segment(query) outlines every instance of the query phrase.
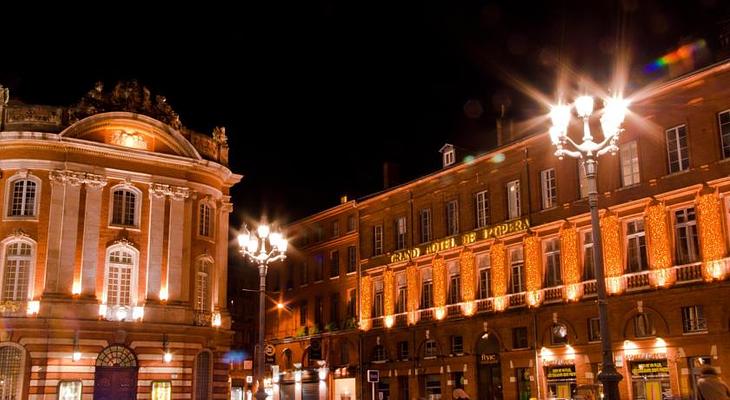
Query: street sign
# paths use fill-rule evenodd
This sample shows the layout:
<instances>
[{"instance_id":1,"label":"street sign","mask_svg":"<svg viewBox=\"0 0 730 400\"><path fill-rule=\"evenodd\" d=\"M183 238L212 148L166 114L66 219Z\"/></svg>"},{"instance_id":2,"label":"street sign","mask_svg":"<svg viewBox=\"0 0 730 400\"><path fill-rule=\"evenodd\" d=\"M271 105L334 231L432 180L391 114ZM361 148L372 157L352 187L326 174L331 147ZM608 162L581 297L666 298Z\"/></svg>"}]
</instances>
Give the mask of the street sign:
<instances>
[{"instance_id":1,"label":"street sign","mask_svg":"<svg viewBox=\"0 0 730 400\"><path fill-rule=\"evenodd\" d=\"M270 364L276 363L275 362L275 350L274 346L270 344L266 344L264 347L265 361L265 363Z\"/></svg>"},{"instance_id":2,"label":"street sign","mask_svg":"<svg viewBox=\"0 0 730 400\"><path fill-rule=\"evenodd\" d=\"M371 383L375 383L379 382L379 370L367 370L367 381Z\"/></svg>"}]
</instances>

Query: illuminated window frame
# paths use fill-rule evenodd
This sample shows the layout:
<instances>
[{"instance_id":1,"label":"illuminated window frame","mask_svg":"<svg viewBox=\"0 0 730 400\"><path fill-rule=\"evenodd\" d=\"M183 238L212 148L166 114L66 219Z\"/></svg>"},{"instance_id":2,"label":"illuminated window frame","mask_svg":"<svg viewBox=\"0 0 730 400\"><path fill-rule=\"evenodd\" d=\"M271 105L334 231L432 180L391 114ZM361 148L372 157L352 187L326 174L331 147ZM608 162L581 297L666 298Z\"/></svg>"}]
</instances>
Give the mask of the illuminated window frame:
<instances>
[{"instance_id":1,"label":"illuminated window frame","mask_svg":"<svg viewBox=\"0 0 730 400\"><path fill-rule=\"evenodd\" d=\"M28 237L11 236L0 242L0 286L0 302L5 296L5 276L7 269L8 258L7 253L9 247L16 243L29 245L31 253L29 256L13 256L13 258L21 258L29 260L29 266L26 272L28 281L27 284L27 293L22 297L11 301L29 301L33 298L35 278L35 270L37 247L37 243Z\"/></svg>"},{"instance_id":2,"label":"illuminated window frame","mask_svg":"<svg viewBox=\"0 0 730 400\"><path fill-rule=\"evenodd\" d=\"M17 172L6 181L5 190L3 219L10 220L24 220L37 221L38 219L42 189L42 181L38 177L31 174L25 170ZM31 215L11 215L12 209L15 183L20 181L27 181L35 184L33 195L34 196L32 204L33 212ZM22 208L24 211L28 203L28 196L27 190L24 189L22 199Z\"/></svg>"},{"instance_id":3,"label":"illuminated window frame","mask_svg":"<svg viewBox=\"0 0 730 400\"><path fill-rule=\"evenodd\" d=\"M141 190L132 185L125 183L121 183L110 188L109 193L109 212L108 221L109 227L116 228L122 228L139 230L140 226L140 215L143 199ZM125 212L127 212L125 201L126 197L123 197L121 215L122 220L115 222L114 219L115 209L114 204L115 192L122 191L132 193L135 197L134 212L132 224L125 224L124 217Z\"/></svg>"}]
</instances>

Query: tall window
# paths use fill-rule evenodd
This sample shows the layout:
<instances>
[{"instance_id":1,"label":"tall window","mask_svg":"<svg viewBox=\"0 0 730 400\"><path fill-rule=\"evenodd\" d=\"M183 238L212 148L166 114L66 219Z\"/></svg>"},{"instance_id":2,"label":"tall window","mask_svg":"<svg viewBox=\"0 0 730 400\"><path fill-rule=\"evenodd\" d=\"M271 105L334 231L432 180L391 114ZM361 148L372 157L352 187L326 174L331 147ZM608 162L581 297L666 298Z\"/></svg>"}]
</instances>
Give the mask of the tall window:
<instances>
[{"instance_id":1,"label":"tall window","mask_svg":"<svg viewBox=\"0 0 730 400\"><path fill-rule=\"evenodd\" d=\"M153 381L151 384L151 398L157 400L171 400L171 390L172 386L170 381ZM200 398L205 398L203 397L197 397Z\"/></svg>"},{"instance_id":2,"label":"tall window","mask_svg":"<svg viewBox=\"0 0 730 400\"><path fill-rule=\"evenodd\" d=\"M489 214L489 208L488 191L483 191L476 194L475 201L476 216L477 228L486 227L490 223Z\"/></svg>"},{"instance_id":3,"label":"tall window","mask_svg":"<svg viewBox=\"0 0 730 400\"><path fill-rule=\"evenodd\" d=\"M638 219L627 222L627 268L630 273L645 271L649 269L646 247L646 241L644 227L644 223L642 219Z\"/></svg>"},{"instance_id":4,"label":"tall window","mask_svg":"<svg viewBox=\"0 0 730 400\"><path fill-rule=\"evenodd\" d=\"M211 207L205 203L201 203L199 207L199 230L198 232L200 236L211 237Z\"/></svg>"},{"instance_id":5,"label":"tall window","mask_svg":"<svg viewBox=\"0 0 730 400\"><path fill-rule=\"evenodd\" d=\"M601 338L600 333L600 318L588 318L588 330L589 334L588 337L590 342L600 341Z\"/></svg>"},{"instance_id":6,"label":"tall window","mask_svg":"<svg viewBox=\"0 0 730 400\"><path fill-rule=\"evenodd\" d=\"M519 293L525 291L524 285L523 272L524 260L522 247L516 247L510 250L511 281L511 293Z\"/></svg>"},{"instance_id":7,"label":"tall window","mask_svg":"<svg viewBox=\"0 0 730 400\"><path fill-rule=\"evenodd\" d=\"M330 321L333 323L338 325L340 321L340 300L339 293L335 293L330 296Z\"/></svg>"},{"instance_id":8,"label":"tall window","mask_svg":"<svg viewBox=\"0 0 730 400\"><path fill-rule=\"evenodd\" d=\"M722 151L723 158L730 158L730 109L722 112L718 114L719 130L721 135Z\"/></svg>"},{"instance_id":9,"label":"tall window","mask_svg":"<svg viewBox=\"0 0 730 400\"><path fill-rule=\"evenodd\" d=\"M2 286L0 299L3 301L24 301L28 299L30 278L32 271L32 263L34 247L32 243L20 240L16 240L6 245L5 250L5 254L4 267L2 271Z\"/></svg>"},{"instance_id":10,"label":"tall window","mask_svg":"<svg viewBox=\"0 0 730 400\"><path fill-rule=\"evenodd\" d=\"M321 328L323 324L324 308L323 300L322 297L317 296L315 299L315 324L316 326Z\"/></svg>"},{"instance_id":11,"label":"tall window","mask_svg":"<svg viewBox=\"0 0 730 400\"><path fill-rule=\"evenodd\" d=\"M130 249L121 246L113 248L109 251L108 255L106 283L106 304L110 306L132 306L132 297L133 279L136 268L136 255Z\"/></svg>"},{"instance_id":12,"label":"tall window","mask_svg":"<svg viewBox=\"0 0 730 400\"><path fill-rule=\"evenodd\" d=\"M128 189L119 188L114 190L112 194L113 201L112 220L112 225L133 226L137 226L137 207L138 197L136 192Z\"/></svg>"},{"instance_id":13,"label":"tall window","mask_svg":"<svg viewBox=\"0 0 730 400\"><path fill-rule=\"evenodd\" d=\"M348 249L348 256L347 273L355 272L357 267L357 260L356 247L354 246L349 246Z\"/></svg>"},{"instance_id":14,"label":"tall window","mask_svg":"<svg viewBox=\"0 0 730 400\"><path fill-rule=\"evenodd\" d=\"M424 309L431 308L433 305L433 293L432 270L429 268L422 270L422 273L421 308Z\"/></svg>"},{"instance_id":15,"label":"tall window","mask_svg":"<svg viewBox=\"0 0 730 400\"><path fill-rule=\"evenodd\" d=\"M639 164L637 145L636 141L632 141L623 144L620 151L620 157L622 176L622 180L623 186L629 186L637 184L640 182Z\"/></svg>"},{"instance_id":16,"label":"tall window","mask_svg":"<svg viewBox=\"0 0 730 400\"><path fill-rule=\"evenodd\" d=\"M294 287L294 267L295 267L293 263L289 262L286 267L286 289L291 291Z\"/></svg>"},{"instance_id":17,"label":"tall window","mask_svg":"<svg viewBox=\"0 0 730 400\"><path fill-rule=\"evenodd\" d=\"M349 215L347 219L347 226L348 232L351 232L355 230L356 228L356 220L354 215Z\"/></svg>"},{"instance_id":18,"label":"tall window","mask_svg":"<svg viewBox=\"0 0 730 400\"><path fill-rule=\"evenodd\" d=\"M374 303L373 307L374 317L380 317L384 315L384 285L382 280L376 280L374 283L374 293L373 300L374 298Z\"/></svg>"},{"instance_id":19,"label":"tall window","mask_svg":"<svg viewBox=\"0 0 730 400\"><path fill-rule=\"evenodd\" d=\"M669 172L672 173L683 171L689 169L689 157L687 137L687 130L685 125L682 125L666 130L667 149L668 153Z\"/></svg>"},{"instance_id":20,"label":"tall window","mask_svg":"<svg viewBox=\"0 0 730 400\"><path fill-rule=\"evenodd\" d=\"M58 389L58 400L82 400L82 381L78 380L73 381L63 381L59 382Z\"/></svg>"},{"instance_id":21,"label":"tall window","mask_svg":"<svg viewBox=\"0 0 730 400\"><path fill-rule=\"evenodd\" d=\"M299 318L300 326L305 326L307 325L308 315L308 303L305 299L300 303L299 312Z\"/></svg>"},{"instance_id":22,"label":"tall window","mask_svg":"<svg viewBox=\"0 0 730 400\"><path fill-rule=\"evenodd\" d=\"M453 200L446 203L447 236L455 235L455 234L459 233L459 219L458 200Z\"/></svg>"},{"instance_id":23,"label":"tall window","mask_svg":"<svg viewBox=\"0 0 730 400\"><path fill-rule=\"evenodd\" d=\"M580 197L584 198L588 197L589 188L588 181L585 171L585 169L581 162L579 162L578 165L579 187Z\"/></svg>"},{"instance_id":24,"label":"tall window","mask_svg":"<svg viewBox=\"0 0 730 400\"><path fill-rule=\"evenodd\" d=\"M315 282L322 281L324 276L324 257L322 254L318 254L314 256L315 266Z\"/></svg>"},{"instance_id":25,"label":"tall window","mask_svg":"<svg viewBox=\"0 0 730 400\"><path fill-rule=\"evenodd\" d=\"M339 237L340 233L339 225L339 221L333 221L332 224L332 237L334 238Z\"/></svg>"},{"instance_id":26,"label":"tall window","mask_svg":"<svg viewBox=\"0 0 730 400\"><path fill-rule=\"evenodd\" d=\"M399 314L407 312L407 286L406 277L405 273L400 273L396 275L397 291L397 295L396 299L395 312Z\"/></svg>"},{"instance_id":27,"label":"tall window","mask_svg":"<svg viewBox=\"0 0 730 400\"><path fill-rule=\"evenodd\" d=\"M340 272L339 250L335 250L330 253L330 277L335 277L339 276Z\"/></svg>"},{"instance_id":28,"label":"tall window","mask_svg":"<svg viewBox=\"0 0 730 400\"><path fill-rule=\"evenodd\" d=\"M593 235L591 231L586 231L582 233L583 245L583 279L587 281L595 279L594 257L593 242Z\"/></svg>"},{"instance_id":29,"label":"tall window","mask_svg":"<svg viewBox=\"0 0 730 400\"><path fill-rule=\"evenodd\" d=\"M460 282L460 273L459 266L458 262L454 262L448 267L449 275L448 300L448 304L458 304L461 300L461 295L460 291L461 287Z\"/></svg>"},{"instance_id":30,"label":"tall window","mask_svg":"<svg viewBox=\"0 0 730 400\"><path fill-rule=\"evenodd\" d=\"M356 313L357 296L356 289L348 289L347 292L347 316L350 317L354 318Z\"/></svg>"},{"instance_id":31,"label":"tall window","mask_svg":"<svg viewBox=\"0 0 730 400\"><path fill-rule=\"evenodd\" d=\"M8 344L4 345L0 345L0 382L2 382L2 386L0 386L0 400L20 400L22 397L25 355L22 349L13 345Z\"/></svg>"},{"instance_id":32,"label":"tall window","mask_svg":"<svg viewBox=\"0 0 730 400\"><path fill-rule=\"evenodd\" d=\"M694 306L682 307L682 312L683 330L685 333L698 332L703 332L707 331L707 322L704 316L703 307L702 305L692 305Z\"/></svg>"},{"instance_id":33,"label":"tall window","mask_svg":"<svg viewBox=\"0 0 730 400\"><path fill-rule=\"evenodd\" d=\"M507 183L507 187L508 213L508 219L512 219L519 218L521 214L520 195L520 181L516 180Z\"/></svg>"},{"instance_id":34,"label":"tall window","mask_svg":"<svg viewBox=\"0 0 730 400\"><path fill-rule=\"evenodd\" d=\"M340 365L349 364L349 346L348 342L344 339L340 342Z\"/></svg>"},{"instance_id":35,"label":"tall window","mask_svg":"<svg viewBox=\"0 0 730 400\"><path fill-rule=\"evenodd\" d=\"M562 284L562 277L560 263L560 247L558 238L554 238L543 241L545 263L544 261L545 269L545 286L548 287L558 286Z\"/></svg>"},{"instance_id":36,"label":"tall window","mask_svg":"<svg viewBox=\"0 0 730 400\"><path fill-rule=\"evenodd\" d=\"M209 399L212 392L211 382L212 374L212 366L211 353L207 351L202 351L196 356L195 365L195 399Z\"/></svg>"},{"instance_id":37,"label":"tall window","mask_svg":"<svg viewBox=\"0 0 730 400\"><path fill-rule=\"evenodd\" d=\"M634 333L637 338L653 336L655 335L655 330L653 325L653 321L652 314L643 312L638 314L634 317Z\"/></svg>"},{"instance_id":38,"label":"tall window","mask_svg":"<svg viewBox=\"0 0 730 400\"><path fill-rule=\"evenodd\" d=\"M676 257L678 264L686 264L695 262L699 260L699 247L697 230L695 209L692 207L674 211L675 219L676 237Z\"/></svg>"},{"instance_id":39,"label":"tall window","mask_svg":"<svg viewBox=\"0 0 730 400\"><path fill-rule=\"evenodd\" d=\"M428 208L420 210L420 229L421 243L425 243L431 241L432 234L432 230L431 209Z\"/></svg>"},{"instance_id":40,"label":"tall window","mask_svg":"<svg viewBox=\"0 0 730 400\"><path fill-rule=\"evenodd\" d=\"M308 263L305 262L301 264L300 271L300 285L306 285L310 282L309 281Z\"/></svg>"},{"instance_id":41,"label":"tall window","mask_svg":"<svg viewBox=\"0 0 730 400\"><path fill-rule=\"evenodd\" d=\"M383 254L383 229L382 225L377 225L373 227L373 252L375 256Z\"/></svg>"},{"instance_id":42,"label":"tall window","mask_svg":"<svg viewBox=\"0 0 730 400\"><path fill-rule=\"evenodd\" d=\"M485 299L491 296L491 292L490 286L491 282L491 277L490 258L488 253L484 254L480 254L477 258L477 263L479 274L479 299Z\"/></svg>"},{"instance_id":43,"label":"tall window","mask_svg":"<svg viewBox=\"0 0 730 400\"><path fill-rule=\"evenodd\" d=\"M406 230L407 232L406 223L406 218L404 217L397 218L395 223L396 243L396 250L399 250L405 248L406 242Z\"/></svg>"},{"instance_id":44,"label":"tall window","mask_svg":"<svg viewBox=\"0 0 730 400\"><path fill-rule=\"evenodd\" d=\"M10 217L29 217L36 216L36 204L38 184L34 181L30 179L18 179L10 182L10 186L9 201L7 215Z\"/></svg>"},{"instance_id":45,"label":"tall window","mask_svg":"<svg viewBox=\"0 0 730 400\"><path fill-rule=\"evenodd\" d=\"M197 262L197 268L195 284L195 301L194 306L195 310L207 312L211 311L210 303L209 282L209 271L211 270L212 264L208 259L202 259Z\"/></svg>"},{"instance_id":46,"label":"tall window","mask_svg":"<svg viewBox=\"0 0 730 400\"><path fill-rule=\"evenodd\" d=\"M557 191L555 169L551 168L546 170L541 171L541 181L542 203L542 208L547 209L551 208L557 205Z\"/></svg>"}]
</instances>

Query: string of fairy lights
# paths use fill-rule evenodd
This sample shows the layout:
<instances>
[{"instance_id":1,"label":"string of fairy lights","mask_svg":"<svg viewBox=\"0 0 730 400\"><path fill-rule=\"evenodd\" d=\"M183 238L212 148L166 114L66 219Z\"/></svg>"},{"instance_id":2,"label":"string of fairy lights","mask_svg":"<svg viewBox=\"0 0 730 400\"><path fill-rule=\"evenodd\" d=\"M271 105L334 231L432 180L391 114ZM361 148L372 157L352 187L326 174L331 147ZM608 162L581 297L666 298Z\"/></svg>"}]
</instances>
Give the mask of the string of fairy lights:
<instances>
[{"instance_id":1,"label":"string of fairy lights","mask_svg":"<svg viewBox=\"0 0 730 400\"><path fill-rule=\"evenodd\" d=\"M723 229L723 214L721 201L715 189L706 187L697 193L695 201L703 278L708 281L725 278L725 270L721 263L727 252ZM644 214L644 226L647 243L647 252L651 271L650 284L660 287L671 285L677 277L672 276L673 256L670 212L664 202L653 200L647 204ZM623 236L622 223L617 213L608 211L601 216L600 226L604 250L604 265L609 293L617 294L624 290L625 284L622 279L624 273ZM582 261L578 229L574 223L565 222L559 230L562 276L566 289L564 295L568 301L578 300L582 295ZM528 305L537 307L540 303L544 276L540 236L536 233L529 232L522 240L524 255L524 276ZM493 297L495 310L502 311L507 307L508 286L510 275L506 244L498 240L492 244L489 252L491 271L490 289ZM460 288L463 315L472 315L476 310L477 278L475 253L466 246L459 255ZM448 276L445 259L437 253L431 260L434 316L441 320L446 314ZM418 322L420 305L420 268L412 262L405 267L407 296L406 300L407 322L412 325ZM372 328L373 288L374 281L371 275L364 275L360 282L360 327L364 330ZM393 325L397 295L395 270L387 267L383 273L384 295L384 313L387 328Z\"/></svg>"}]
</instances>

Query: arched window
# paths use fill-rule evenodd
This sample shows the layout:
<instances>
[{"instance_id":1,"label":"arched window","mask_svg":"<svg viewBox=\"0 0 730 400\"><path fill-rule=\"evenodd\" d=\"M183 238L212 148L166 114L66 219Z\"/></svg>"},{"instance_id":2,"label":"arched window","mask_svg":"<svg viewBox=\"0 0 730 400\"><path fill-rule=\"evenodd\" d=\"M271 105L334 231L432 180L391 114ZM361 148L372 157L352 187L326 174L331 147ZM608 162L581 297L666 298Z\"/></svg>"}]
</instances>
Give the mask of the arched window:
<instances>
[{"instance_id":1,"label":"arched window","mask_svg":"<svg viewBox=\"0 0 730 400\"><path fill-rule=\"evenodd\" d=\"M199 206L198 221L199 227L198 232L199 236L208 237L208 238L212 237L212 232L211 217L212 209L208 203L201 202Z\"/></svg>"},{"instance_id":2,"label":"arched window","mask_svg":"<svg viewBox=\"0 0 730 400\"><path fill-rule=\"evenodd\" d=\"M2 272L2 286L0 289L0 299L3 301L24 301L29 299L32 282L31 278L33 270L34 243L28 240L16 239L8 242L4 248L4 256Z\"/></svg>"},{"instance_id":3,"label":"arched window","mask_svg":"<svg viewBox=\"0 0 730 400\"><path fill-rule=\"evenodd\" d=\"M18 400L22 398L24 371L25 352L20 346L13 344L0 344L0 400Z\"/></svg>"},{"instance_id":4,"label":"arched window","mask_svg":"<svg viewBox=\"0 0 730 400\"><path fill-rule=\"evenodd\" d=\"M111 224L113 225L138 227L138 215L139 201L140 197L138 192L130 188L121 186L112 190L112 213Z\"/></svg>"},{"instance_id":5,"label":"arched window","mask_svg":"<svg viewBox=\"0 0 730 400\"><path fill-rule=\"evenodd\" d=\"M7 216L12 217L33 217L37 215L37 202L39 186L39 182L33 179L21 177L10 181L9 184L7 211Z\"/></svg>"},{"instance_id":6,"label":"arched window","mask_svg":"<svg viewBox=\"0 0 730 400\"><path fill-rule=\"evenodd\" d=\"M196 356L195 365L195 399L209 399L211 396L212 360L211 352L207 351L202 351Z\"/></svg>"},{"instance_id":7,"label":"arched window","mask_svg":"<svg viewBox=\"0 0 730 400\"><path fill-rule=\"evenodd\" d=\"M104 279L103 299L104 303L107 307L107 318L122 320L132 316L132 307L137 305L137 286L138 266L139 252L129 243L125 241L114 245L107 249Z\"/></svg>"},{"instance_id":8,"label":"arched window","mask_svg":"<svg viewBox=\"0 0 730 400\"><path fill-rule=\"evenodd\" d=\"M211 311L210 302L209 274L213 263L209 258L202 258L197 261L197 264L195 280L195 297L194 308L196 311L209 312Z\"/></svg>"},{"instance_id":9,"label":"arched window","mask_svg":"<svg viewBox=\"0 0 730 400\"><path fill-rule=\"evenodd\" d=\"M101 352L98 356L95 365L97 367L137 367L137 360L135 355L127 347L120 345L110 345Z\"/></svg>"}]
</instances>

